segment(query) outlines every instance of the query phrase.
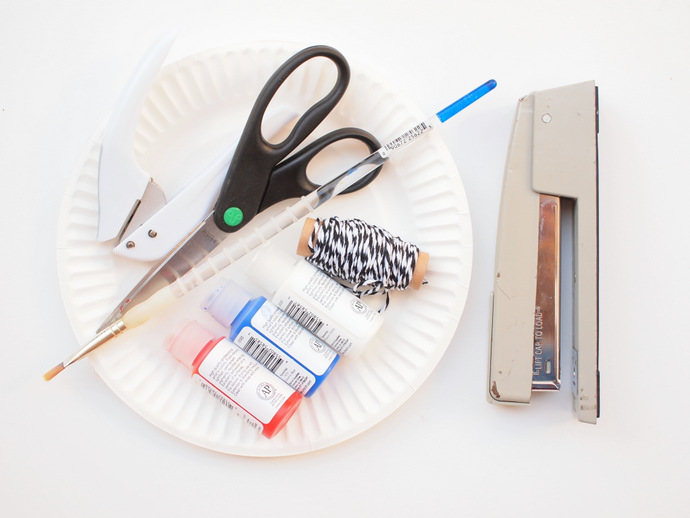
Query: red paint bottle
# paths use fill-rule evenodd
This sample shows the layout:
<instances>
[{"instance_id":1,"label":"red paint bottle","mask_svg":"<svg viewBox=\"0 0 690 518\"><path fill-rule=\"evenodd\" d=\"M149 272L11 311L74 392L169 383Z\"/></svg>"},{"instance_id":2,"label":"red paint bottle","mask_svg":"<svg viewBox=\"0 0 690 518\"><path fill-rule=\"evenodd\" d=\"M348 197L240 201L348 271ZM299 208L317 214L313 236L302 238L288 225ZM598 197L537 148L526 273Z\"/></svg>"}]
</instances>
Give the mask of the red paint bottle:
<instances>
[{"instance_id":1,"label":"red paint bottle","mask_svg":"<svg viewBox=\"0 0 690 518\"><path fill-rule=\"evenodd\" d=\"M191 321L169 338L167 346L172 355L192 372L192 376L210 393L268 438L275 436L287 423L299 406L303 396L269 371L226 338L216 337L197 322Z\"/></svg>"}]
</instances>

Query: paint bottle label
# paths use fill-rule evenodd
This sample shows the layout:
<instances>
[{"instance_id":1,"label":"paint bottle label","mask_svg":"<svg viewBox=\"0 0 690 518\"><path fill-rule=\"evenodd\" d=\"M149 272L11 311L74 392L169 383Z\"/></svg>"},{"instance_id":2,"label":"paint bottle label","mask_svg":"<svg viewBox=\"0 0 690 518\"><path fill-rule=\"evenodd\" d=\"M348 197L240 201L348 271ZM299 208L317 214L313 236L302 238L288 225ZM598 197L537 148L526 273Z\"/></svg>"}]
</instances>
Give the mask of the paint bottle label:
<instances>
[{"instance_id":1,"label":"paint bottle label","mask_svg":"<svg viewBox=\"0 0 690 518\"><path fill-rule=\"evenodd\" d=\"M259 310L254 315L251 320L252 326L263 334L270 340L278 344L294 358L316 375L323 375L331 366L338 354L332 349L272 303L265 301Z\"/></svg>"},{"instance_id":2,"label":"paint bottle label","mask_svg":"<svg viewBox=\"0 0 690 518\"><path fill-rule=\"evenodd\" d=\"M226 339L217 343L200 364L194 376L207 388L232 401L224 401L225 405L231 407L233 400L246 413L245 420L259 430L263 430L263 425L271 422L293 392L291 388Z\"/></svg>"},{"instance_id":3,"label":"paint bottle label","mask_svg":"<svg viewBox=\"0 0 690 518\"><path fill-rule=\"evenodd\" d=\"M354 355L358 354L381 325L381 318L378 313L331 278L305 261L299 261L288 278L272 297L272 302L302 326L332 347L337 353Z\"/></svg>"},{"instance_id":4,"label":"paint bottle label","mask_svg":"<svg viewBox=\"0 0 690 518\"><path fill-rule=\"evenodd\" d=\"M196 373L193 377L199 384L206 391L225 407L231 411L237 416L244 421L245 424L255 429L259 433L263 433L263 425L250 414L245 411L228 398L228 396L221 391L217 389L203 378Z\"/></svg>"},{"instance_id":5,"label":"paint bottle label","mask_svg":"<svg viewBox=\"0 0 690 518\"><path fill-rule=\"evenodd\" d=\"M248 326L241 329L234 339L235 344L271 372L287 383L294 389L303 394L307 393L316 382L316 378L298 363L293 360L255 330Z\"/></svg>"}]
</instances>

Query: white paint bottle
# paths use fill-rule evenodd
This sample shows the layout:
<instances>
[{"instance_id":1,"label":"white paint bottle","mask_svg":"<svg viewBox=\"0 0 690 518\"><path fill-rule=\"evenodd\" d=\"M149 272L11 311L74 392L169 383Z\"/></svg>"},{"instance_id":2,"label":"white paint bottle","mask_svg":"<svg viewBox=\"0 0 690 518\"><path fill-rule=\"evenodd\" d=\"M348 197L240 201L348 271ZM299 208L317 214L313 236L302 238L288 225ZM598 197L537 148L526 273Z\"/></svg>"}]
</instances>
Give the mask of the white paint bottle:
<instances>
[{"instance_id":1,"label":"white paint bottle","mask_svg":"<svg viewBox=\"0 0 690 518\"><path fill-rule=\"evenodd\" d=\"M273 247L266 247L257 251L248 270L248 276L262 290L268 294L270 301L309 331L327 344L339 354L351 359L359 356L381 327L384 317L332 278L303 259L294 257Z\"/></svg>"}]
</instances>

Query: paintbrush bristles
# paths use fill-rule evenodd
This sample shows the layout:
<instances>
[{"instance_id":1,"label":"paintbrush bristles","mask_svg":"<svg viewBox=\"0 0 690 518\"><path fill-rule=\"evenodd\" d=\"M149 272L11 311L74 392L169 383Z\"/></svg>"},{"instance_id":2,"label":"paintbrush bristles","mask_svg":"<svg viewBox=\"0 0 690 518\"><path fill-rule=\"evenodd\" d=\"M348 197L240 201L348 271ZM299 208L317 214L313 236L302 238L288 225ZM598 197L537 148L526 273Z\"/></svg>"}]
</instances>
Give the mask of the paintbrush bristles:
<instances>
[{"instance_id":1,"label":"paintbrush bristles","mask_svg":"<svg viewBox=\"0 0 690 518\"><path fill-rule=\"evenodd\" d=\"M43 377L45 381L49 381L64 369L64 364L60 363L53 368L46 372L43 376Z\"/></svg>"}]
</instances>

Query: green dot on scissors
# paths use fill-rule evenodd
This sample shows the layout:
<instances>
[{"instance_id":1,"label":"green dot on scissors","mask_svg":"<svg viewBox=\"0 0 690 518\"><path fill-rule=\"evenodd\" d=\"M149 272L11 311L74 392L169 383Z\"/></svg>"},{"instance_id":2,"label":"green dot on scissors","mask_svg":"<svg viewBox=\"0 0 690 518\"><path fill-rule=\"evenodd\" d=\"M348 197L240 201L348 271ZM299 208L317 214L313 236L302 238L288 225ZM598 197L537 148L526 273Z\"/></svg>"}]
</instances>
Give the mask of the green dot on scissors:
<instances>
[{"instance_id":1,"label":"green dot on scissors","mask_svg":"<svg viewBox=\"0 0 690 518\"><path fill-rule=\"evenodd\" d=\"M244 216L242 210L237 207L230 207L224 212L223 219L225 223L229 226L233 227L239 225L242 221Z\"/></svg>"}]
</instances>

